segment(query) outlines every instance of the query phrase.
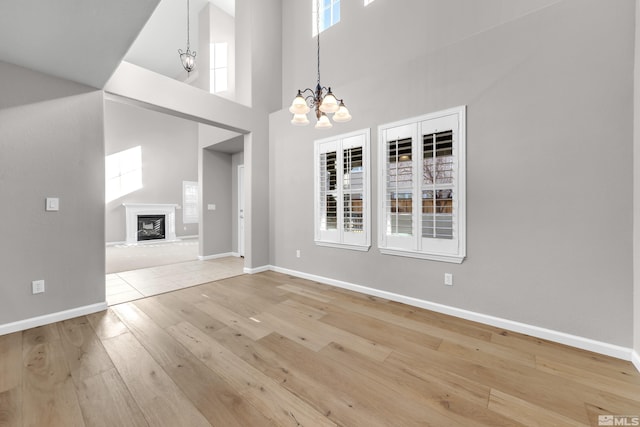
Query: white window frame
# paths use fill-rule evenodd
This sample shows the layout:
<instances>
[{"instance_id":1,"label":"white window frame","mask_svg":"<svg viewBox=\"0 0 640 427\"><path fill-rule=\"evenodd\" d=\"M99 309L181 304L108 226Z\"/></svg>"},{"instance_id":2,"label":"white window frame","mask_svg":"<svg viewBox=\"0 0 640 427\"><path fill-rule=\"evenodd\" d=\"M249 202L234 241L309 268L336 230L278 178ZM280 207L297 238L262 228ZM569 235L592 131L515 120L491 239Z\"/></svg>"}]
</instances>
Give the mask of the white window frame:
<instances>
[{"instance_id":1,"label":"white window frame","mask_svg":"<svg viewBox=\"0 0 640 427\"><path fill-rule=\"evenodd\" d=\"M466 255L466 105L379 126L379 150L378 154L379 172L378 218L379 236L378 246L381 253L385 254L456 263L462 263ZM449 129L437 129L441 125L448 122L453 132L453 214L453 239L422 238L422 227L423 155L421 135L438 132ZM410 190L412 195L412 234L387 234L387 176L388 166L387 141L392 141L397 138L412 138L412 181Z\"/></svg>"},{"instance_id":2,"label":"white window frame","mask_svg":"<svg viewBox=\"0 0 640 427\"><path fill-rule=\"evenodd\" d=\"M339 22L340 22L340 15L337 19L334 15L334 6L338 3L338 9L341 9L341 5L340 0L331 0L330 11L331 9L331 16L329 22L323 22L324 14L321 5L320 14L321 12L320 21L320 27L323 30L319 31L318 27L317 12L317 5L318 1L324 1L322 0L312 0L312 36L314 37L318 35L318 33L326 30Z\"/></svg>"},{"instance_id":3,"label":"white window frame","mask_svg":"<svg viewBox=\"0 0 640 427\"><path fill-rule=\"evenodd\" d=\"M219 93L228 91L229 87L228 82L229 78L228 71L229 67L228 66L229 57L228 50L230 45L226 42L210 43L210 73L209 77L210 81L210 93ZM224 49L226 53L225 57L224 64L219 64L219 61L216 61L216 57L219 49ZM225 76L224 80L224 84L216 77L218 76L217 72L223 72Z\"/></svg>"},{"instance_id":4,"label":"white window frame","mask_svg":"<svg viewBox=\"0 0 640 427\"><path fill-rule=\"evenodd\" d=\"M199 183L192 181L183 181L183 203L182 207L183 219L183 224L197 224L199 221ZM195 189L195 201L188 200L187 191L190 187L190 189ZM194 212L196 213L190 216L189 212Z\"/></svg>"},{"instance_id":5,"label":"white window frame","mask_svg":"<svg viewBox=\"0 0 640 427\"><path fill-rule=\"evenodd\" d=\"M370 149L370 130L369 128L314 141L314 213L315 243L320 246L333 247L361 251L368 251L371 245L371 195L370 182L371 178ZM344 188L345 177L344 172L344 149L362 147L362 178L363 182L362 193L362 232L356 232L345 230L344 221L344 194L347 193ZM322 227L323 218L321 212L320 200L321 194L321 154L336 151L336 169L337 173L336 182L337 218L337 226L335 230L327 230Z\"/></svg>"}]
</instances>

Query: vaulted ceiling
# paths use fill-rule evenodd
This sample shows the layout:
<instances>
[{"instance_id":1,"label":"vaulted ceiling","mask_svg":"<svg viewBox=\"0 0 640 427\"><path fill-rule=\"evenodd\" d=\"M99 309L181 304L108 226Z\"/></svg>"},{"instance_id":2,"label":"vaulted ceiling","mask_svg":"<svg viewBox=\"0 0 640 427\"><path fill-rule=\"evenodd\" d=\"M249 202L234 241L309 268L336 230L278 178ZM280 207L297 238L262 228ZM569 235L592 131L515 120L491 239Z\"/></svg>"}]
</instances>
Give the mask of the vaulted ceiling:
<instances>
[{"instance_id":1,"label":"vaulted ceiling","mask_svg":"<svg viewBox=\"0 0 640 427\"><path fill-rule=\"evenodd\" d=\"M153 12L160 0L46 0L1 0L0 5L0 60L98 88L102 88L119 64Z\"/></svg>"},{"instance_id":2,"label":"vaulted ceiling","mask_svg":"<svg viewBox=\"0 0 640 427\"><path fill-rule=\"evenodd\" d=\"M1 0L0 5L0 60L38 71L98 88L102 88L123 59L143 67L171 77L177 77L181 71L177 48L186 49L186 0ZM192 51L197 49L198 13L209 0L190 0L191 38ZM215 4L230 15L234 15L234 0L210 0Z\"/></svg>"}]
</instances>

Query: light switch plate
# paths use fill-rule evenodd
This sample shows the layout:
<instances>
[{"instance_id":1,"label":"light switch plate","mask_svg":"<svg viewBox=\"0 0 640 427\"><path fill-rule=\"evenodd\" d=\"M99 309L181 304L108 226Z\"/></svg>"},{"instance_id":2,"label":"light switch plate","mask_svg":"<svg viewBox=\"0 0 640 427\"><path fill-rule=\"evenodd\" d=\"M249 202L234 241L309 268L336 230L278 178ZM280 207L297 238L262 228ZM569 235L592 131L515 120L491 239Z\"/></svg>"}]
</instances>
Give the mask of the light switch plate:
<instances>
[{"instance_id":1,"label":"light switch plate","mask_svg":"<svg viewBox=\"0 0 640 427\"><path fill-rule=\"evenodd\" d=\"M59 211L59 198L46 198L46 211Z\"/></svg>"},{"instance_id":2,"label":"light switch plate","mask_svg":"<svg viewBox=\"0 0 640 427\"><path fill-rule=\"evenodd\" d=\"M45 291L45 281L43 280L34 280L36 281L32 281L32 294L44 293Z\"/></svg>"},{"instance_id":3,"label":"light switch plate","mask_svg":"<svg viewBox=\"0 0 640 427\"><path fill-rule=\"evenodd\" d=\"M217 210L216 209L216 205L214 204L208 204L208 210L213 211Z\"/></svg>"}]
</instances>

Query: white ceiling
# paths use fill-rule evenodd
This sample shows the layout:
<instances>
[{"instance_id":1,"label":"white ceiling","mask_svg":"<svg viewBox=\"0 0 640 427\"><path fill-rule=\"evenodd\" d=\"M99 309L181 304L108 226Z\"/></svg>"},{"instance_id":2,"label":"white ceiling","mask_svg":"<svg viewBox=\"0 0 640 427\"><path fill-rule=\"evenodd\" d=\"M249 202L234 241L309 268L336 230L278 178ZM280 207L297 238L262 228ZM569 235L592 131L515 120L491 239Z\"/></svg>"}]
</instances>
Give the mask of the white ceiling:
<instances>
[{"instance_id":1,"label":"white ceiling","mask_svg":"<svg viewBox=\"0 0 640 427\"><path fill-rule=\"evenodd\" d=\"M182 71L177 49L186 49L186 0L0 0L0 60L41 72L98 88L102 88L123 59L135 64L171 77L177 77ZM235 15L235 0L189 0L191 12L191 48L197 51L197 14L209 1L231 15Z\"/></svg>"},{"instance_id":2,"label":"white ceiling","mask_svg":"<svg viewBox=\"0 0 640 427\"><path fill-rule=\"evenodd\" d=\"M158 4L160 0L0 0L0 60L98 88L102 88L117 67Z\"/></svg>"},{"instance_id":3,"label":"white ceiling","mask_svg":"<svg viewBox=\"0 0 640 427\"><path fill-rule=\"evenodd\" d=\"M164 75L172 78L185 77L179 57L178 49L186 51L187 33L187 0L162 0L124 58L126 61ZM235 0L189 0L190 18L190 49L199 53L200 49L198 43L198 14L208 3L212 3L230 15L235 17ZM199 58L196 54L196 63Z\"/></svg>"}]
</instances>

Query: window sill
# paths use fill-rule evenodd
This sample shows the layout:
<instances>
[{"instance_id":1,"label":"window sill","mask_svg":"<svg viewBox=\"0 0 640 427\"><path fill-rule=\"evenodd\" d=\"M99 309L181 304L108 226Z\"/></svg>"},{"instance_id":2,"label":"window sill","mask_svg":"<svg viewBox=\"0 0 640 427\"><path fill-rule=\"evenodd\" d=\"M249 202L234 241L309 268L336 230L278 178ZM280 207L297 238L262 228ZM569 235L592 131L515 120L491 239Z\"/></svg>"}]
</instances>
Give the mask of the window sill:
<instances>
[{"instance_id":1,"label":"window sill","mask_svg":"<svg viewBox=\"0 0 640 427\"><path fill-rule=\"evenodd\" d=\"M337 248L365 252L370 249L370 245L361 245L345 244L333 242L321 241L316 240L315 243L319 246Z\"/></svg>"},{"instance_id":2,"label":"window sill","mask_svg":"<svg viewBox=\"0 0 640 427\"><path fill-rule=\"evenodd\" d=\"M379 249L382 254L415 258L422 259L445 262L461 264L466 256L443 254L429 253L398 249L380 248Z\"/></svg>"}]
</instances>

